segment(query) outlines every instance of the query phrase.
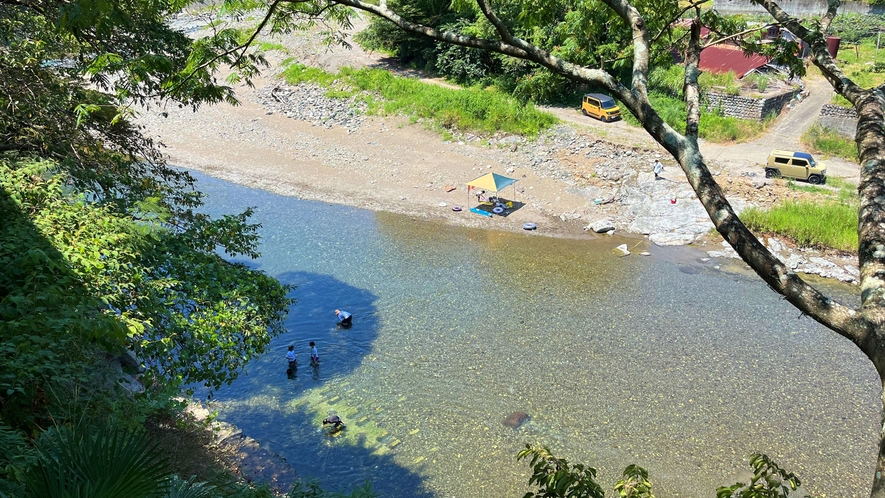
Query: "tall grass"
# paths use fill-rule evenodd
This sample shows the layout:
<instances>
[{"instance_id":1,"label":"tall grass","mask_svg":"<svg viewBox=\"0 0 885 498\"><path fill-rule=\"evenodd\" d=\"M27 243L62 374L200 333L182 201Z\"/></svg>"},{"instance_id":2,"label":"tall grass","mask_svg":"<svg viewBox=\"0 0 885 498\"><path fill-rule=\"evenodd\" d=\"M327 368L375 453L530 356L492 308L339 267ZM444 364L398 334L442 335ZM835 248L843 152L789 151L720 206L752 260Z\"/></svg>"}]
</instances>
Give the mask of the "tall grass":
<instances>
[{"instance_id":1,"label":"tall grass","mask_svg":"<svg viewBox=\"0 0 885 498\"><path fill-rule=\"evenodd\" d=\"M676 97L681 99L684 85L684 67L677 64L665 67L661 65L651 70L649 76L649 86L653 91ZM736 95L740 93L742 83L733 71L723 74L716 74L705 72L701 74L698 80L699 89L704 93L714 90L720 93L726 93L730 95Z\"/></svg>"},{"instance_id":2,"label":"tall grass","mask_svg":"<svg viewBox=\"0 0 885 498\"><path fill-rule=\"evenodd\" d=\"M295 64L288 67L282 74L289 84L308 82L327 87L331 97L355 97L365 101L370 113L381 115L405 115L415 119L426 119L445 129L454 129L489 134L499 131L532 137L559 121L552 115L537 109L530 103L522 103L512 97L494 89L484 89L477 87L454 89L426 83L414 79L396 76L382 69L360 69L344 68L336 75L317 69Z\"/></svg>"},{"instance_id":3,"label":"tall grass","mask_svg":"<svg viewBox=\"0 0 885 498\"><path fill-rule=\"evenodd\" d=\"M700 138L719 143L749 141L765 132L773 120L771 116L760 122L723 116L715 111L703 111L700 117L699 128ZM649 97L653 107L669 125L681 133L685 132L686 111L684 101L674 97L657 93L651 93ZM628 112L622 113L626 122L639 126L638 120Z\"/></svg>"},{"instance_id":4,"label":"tall grass","mask_svg":"<svg viewBox=\"0 0 885 498\"><path fill-rule=\"evenodd\" d=\"M857 204L853 202L828 201L823 203L810 201L786 201L766 211L759 208L751 208L741 212L741 218L750 229L758 232L773 233L789 238L803 247L831 248L847 252L855 252L858 246L857 223Z\"/></svg>"},{"instance_id":5,"label":"tall grass","mask_svg":"<svg viewBox=\"0 0 885 498\"><path fill-rule=\"evenodd\" d=\"M856 161L859 159L858 155L857 144L853 139L844 136L834 129L816 123L800 137L801 142L816 152L844 158L849 160Z\"/></svg>"}]
</instances>

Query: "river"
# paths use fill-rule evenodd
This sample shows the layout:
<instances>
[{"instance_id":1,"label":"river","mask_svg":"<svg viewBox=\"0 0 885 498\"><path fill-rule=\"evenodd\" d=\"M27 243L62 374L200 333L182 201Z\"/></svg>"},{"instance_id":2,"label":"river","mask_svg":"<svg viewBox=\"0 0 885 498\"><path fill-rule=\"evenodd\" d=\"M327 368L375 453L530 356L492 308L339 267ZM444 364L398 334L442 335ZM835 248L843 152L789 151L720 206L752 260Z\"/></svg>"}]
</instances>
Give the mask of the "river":
<instances>
[{"instance_id":1,"label":"river","mask_svg":"<svg viewBox=\"0 0 885 498\"><path fill-rule=\"evenodd\" d=\"M652 248L642 238L601 236L589 241L453 227L397 215L300 200L240 186L195 173L207 198L206 212L220 214L256 207L254 221L262 223L261 259L244 262L296 287L286 333L273 341L269 352L251 363L245 375L213 395L220 419L234 424L291 463L302 477L315 477L326 489L346 491L368 479L386 497L518 497L528 491L529 465L514 458L526 443L542 443L559 456L598 468L598 480L609 493L624 467L634 462L648 469L657 497L714 497L716 488L747 476L749 454L762 451L803 479L805 492L830 497L867 496L875 460L875 441L880 417L878 380L872 365L851 343L804 317L754 276L701 262L693 250ZM345 420L347 428L334 436L321 429L321 420L334 412ZM293 344L301 365L293 375L286 375L284 353ZM338 329L333 311L338 307L354 314L353 327ZM516 430L501 421L517 410L532 418ZM308 365L309 341L316 341L321 359L319 367ZM624 242L635 254L620 258L611 249Z\"/></svg>"}]
</instances>

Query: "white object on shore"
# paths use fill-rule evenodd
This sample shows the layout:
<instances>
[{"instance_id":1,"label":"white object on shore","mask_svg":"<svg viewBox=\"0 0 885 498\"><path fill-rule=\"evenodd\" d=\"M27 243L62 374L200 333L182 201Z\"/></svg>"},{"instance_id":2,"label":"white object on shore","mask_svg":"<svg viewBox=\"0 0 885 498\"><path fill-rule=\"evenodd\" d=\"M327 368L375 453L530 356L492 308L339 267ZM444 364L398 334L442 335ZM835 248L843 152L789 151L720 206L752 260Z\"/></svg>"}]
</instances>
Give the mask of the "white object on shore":
<instances>
[{"instance_id":1,"label":"white object on shore","mask_svg":"<svg viewBox=\"0 0 885 498\"><path fill-rule=\"evenodd\" d=\"M626 244L623 244L616 247L615 250L619 251L623 254L621 255L624 256L631 254Z\"/></svg>"},{"instance_id":2,"label":"white object on shore","mask_svg":"<svg viewBox=\"0 0 885 498\"><path fill-rule=\"evenodd\" d=\"M447 205L448 204L444 202L440 202L439 205L441 207L446 207Z\"/></svg>"}]
</instances>

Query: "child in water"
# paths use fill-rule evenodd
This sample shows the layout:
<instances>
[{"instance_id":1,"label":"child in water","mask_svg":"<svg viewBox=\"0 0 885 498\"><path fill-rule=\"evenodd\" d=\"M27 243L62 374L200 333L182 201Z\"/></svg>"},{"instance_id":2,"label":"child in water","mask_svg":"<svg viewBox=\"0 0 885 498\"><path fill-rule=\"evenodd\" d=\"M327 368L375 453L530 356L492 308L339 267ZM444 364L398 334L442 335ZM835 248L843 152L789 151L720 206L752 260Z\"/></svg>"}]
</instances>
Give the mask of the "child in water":
<instances>
[{"instance_id":1,"label":"child in water","mask_svg":"<svg viewBox=\"0 0 885 498\"><path fill-rule=\"evenodd\" d=\"M295 369L297 362L296 354L295 354L293 345L290 345L287 352L285 356L288 363L288 367L287 372L291 372Z\"/></svg>"},{"instance_id":2,"label":"child in water","mask_svg":"<svg viewBox=\"0 0 885 498\"><path fill-rule=\"evenodd\" d=\"M312 364L318 364L319 362L319 358L317 349L313 340L309 344L311 348L311 353L310 360Z\"/></svg>"}]
</instances>

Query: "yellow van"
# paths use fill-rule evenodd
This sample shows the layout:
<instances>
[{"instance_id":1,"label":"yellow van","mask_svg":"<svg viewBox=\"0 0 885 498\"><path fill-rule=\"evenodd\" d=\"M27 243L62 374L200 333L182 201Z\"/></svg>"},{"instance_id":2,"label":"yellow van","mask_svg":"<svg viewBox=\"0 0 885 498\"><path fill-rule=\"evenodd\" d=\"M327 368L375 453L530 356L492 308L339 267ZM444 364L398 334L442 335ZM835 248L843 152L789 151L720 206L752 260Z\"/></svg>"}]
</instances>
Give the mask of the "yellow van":
<instances>
[{"instance_id":1,"label":"yellow van","mask_svg":"<svg viewBox=\"0 0 885 498\"><path fill-rule=\"evenodd\" d=\"M582 102L582 113L586 116L591 116L604 121L610 122L620 118L621 116L620 108L611 97L602 94L590 93L584 95Z\"/></svg>"},{"instance_id":2,"label":"yellow van","mask_svg":"<svg viewBox=\"0 0 885 498\"><path fill-rule=\"evenodd\" d=\"M780 150L773 150L769 155L765 169L766 178L782 177L805 180L813 184L822 184L826 183L826 166L822 163L817 163L809 153Z\"/></svg>"}]
</instances>

